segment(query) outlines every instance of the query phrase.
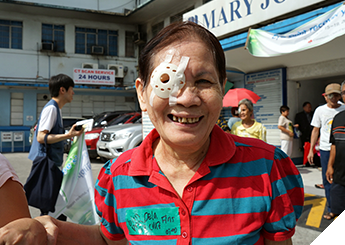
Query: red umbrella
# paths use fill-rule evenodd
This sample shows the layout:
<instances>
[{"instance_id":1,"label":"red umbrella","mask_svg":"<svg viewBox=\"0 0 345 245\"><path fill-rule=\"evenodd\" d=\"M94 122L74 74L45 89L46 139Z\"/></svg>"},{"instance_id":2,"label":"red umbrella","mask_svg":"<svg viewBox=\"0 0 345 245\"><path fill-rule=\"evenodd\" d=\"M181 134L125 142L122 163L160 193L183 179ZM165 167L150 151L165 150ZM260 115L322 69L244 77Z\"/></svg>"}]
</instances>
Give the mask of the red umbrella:
<instances>
[{"instance_id":1,"label":"red umbrella","mask_svg":"<svg viewBox=\"0 0 345 245\"><path fill-rule=\"evenodd\" d=\"M260 96L259 96L255 93L254 92L244 88L237 88L233 89L230 89L225 95L223 99L223 107L237 107L240 100L245 99L245 98L250 100L254 103L256 103L260 98Z\"/></svg>"}]
</instances>

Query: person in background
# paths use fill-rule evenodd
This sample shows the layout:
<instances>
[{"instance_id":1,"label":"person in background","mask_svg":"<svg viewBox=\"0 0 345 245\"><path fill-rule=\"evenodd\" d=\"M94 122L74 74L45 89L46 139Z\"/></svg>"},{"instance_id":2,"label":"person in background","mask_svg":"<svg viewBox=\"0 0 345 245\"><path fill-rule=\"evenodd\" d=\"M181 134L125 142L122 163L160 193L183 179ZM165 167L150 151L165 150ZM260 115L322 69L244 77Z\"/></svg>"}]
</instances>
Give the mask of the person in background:
<instances>
[{"instance_id":1,"label":"person in background","mask_svg":"<svg viewBox=\"0 0 345 245\"><path fill-rule=\"evenodd\" d=\"M228 122L228 126L230 129L230 131L234 123L235 123L237 122L242 120L239 118L238 107L232 107L231 110L232 117L229 118Z\"/></svg>"},{"instance_id":2,"label":"person in background","mask_svg":"<svg viewBox=\"0 0 345 245\"><path fill-rule=\"evenodd\" d=\"M298 129L300 132L301 133L299 138L300 138L302 149L304 149L304 146L306 142L310 142L311 133L313 128L310 123L312 123L311 122L313 115L312 107L310 102L304 102L303 105L303 111L300 112L296 114L294 123L298 125ZM307 152L308 154L308 149Z\"/></svg>"},{"instance_id":3,"label":"person in background","mask_svg":"<svg viewBox=\"0 0 345 245\"><path fill-rule=\"evenodd\" d=\"M33 161L38 155L40 156L48 154L50 158L58 167L62 167L63 159L64 141L66 140L82 134L83 130L78 131L74 129L76 125L75 123L70 130L66 133L63 127L63 123L62 119L61 110L66 103L71 103L73 99L74 91L73 92L74 82L68 75L60 74L52 77L49 81L49 90L52 98L44 107L39 118L28 158ZM48 133L47 142L49 146L49 151L46 153L44 142L44 138ZM67 220L67 216L61 215L58 219ZM45 210L41 210L41 215L45 215L49 212Z\"/></svg>"},{"instance_id":4,"label":"person in background","mask_svg":"<svg viewBox=\"0 0 345 245\"><path fill-rule=\"evenodd\" d=\"M331 205L330 192L331 184L327 181L326 174L330 153L331 147L331 143L329 143L331 127L333 120L334 116L345 109L345 105L342 105L338 103L341 97L341 89L340 84L334 83L326 85L325 92L323 95L327 104L317 107L314 113L311 124L314 127L312 131L311 138L311 144L308 156L308 161L312 166L314 163L314 148L320 133L320 156L322 171L322 183L325 191L325 195L327 200L327 212L324 218L328 219L330 215L331 211Z\"/></svg>"},{"instance_id":5,"label":"person in background","mask_svg":"<svg viewBox=\"0 0 345 245\"><path fill-rule=\"evenodd\" d=\"M291 156L292 152L293 142L293 138L294 134L293 127L297 127L299 125L292 125L292 121L288 119L289 111L289 107L284 105L280 107L280 111L281 115L279 118L278 123L278 129L280 129L281 149L289 156Z\"/></svg>"},{"instance_id":6,"label":"person in background","mask_svg":"<svg viewBox=\"0 0 345 245\"><path fill-rule=\"evenodd\" d=\"M202 26L192 22L176 22L163 29L145 45L139 59L139 76L136 80L136 89L141 110L146 112L155 127L145 138L140 146L125 152L119 158L108 161L100 172L96 183L95 202L101 222L100 226L89 226L60 221L48 216L36 217L47 229L49 236L59 244L98 244L124 245L129 244L211 244L246 244L289 245L298 219L303 211L304 195L302 178L290 158L279 149L260 140L235 136L225 132L215 125L221 111L226 79L225 58L223 50L217 38ZM178 77L171 76L173 84L180 86L177 93L172 93L168 96L156 88L162 86L161 74L166 74L169 69L179 67L182 71Z\"/></svg>"},{"instance_id":7,"label":"person in background","mask_svg":"<svg viewBox=\"0 0 345 245\"><path fill-rule=\"evenodd\" d=\"M23 187L15 171L7 159L0 153L0 225L0 244L13 244L18 234L24 231L27 235L26 240L43 244L47 238L45 228L38 221L31 218L28 206Z\"/></svg>"},{"instance_id":8,"label":"person in background","mask_svg":"<svg viewBox=\"0 0 345 245\"><path fill-rule=\"evenodd\" d=\"M331 207L331 211L328 215L324 215L326 219L332 219L342 213L345 209L345 166L344 162L345 156L345 110L338 113L333 119L330 137L331 148L330 153L326 175L327 180L331 185L330 191ZM341 93L343 101L345 101L345 80L341 85Z\"/></svg>"},{"instance_id":9,"label":"person in background","mask_svg":"<svg viewBox=\"0 0 345 245\"><path fill-rule=\"evenodd\" d=\"M239 116L241 120L237 122L233 125L231 129L231 133L237 135L237 136L255 138L260 139L266 142L266 129L262 124L258 122L254 119L252 119L254 107L253 109L253 103L248 99L243 99L239 102L238 106L239 110Z\"/></svg>"}]
</instances>

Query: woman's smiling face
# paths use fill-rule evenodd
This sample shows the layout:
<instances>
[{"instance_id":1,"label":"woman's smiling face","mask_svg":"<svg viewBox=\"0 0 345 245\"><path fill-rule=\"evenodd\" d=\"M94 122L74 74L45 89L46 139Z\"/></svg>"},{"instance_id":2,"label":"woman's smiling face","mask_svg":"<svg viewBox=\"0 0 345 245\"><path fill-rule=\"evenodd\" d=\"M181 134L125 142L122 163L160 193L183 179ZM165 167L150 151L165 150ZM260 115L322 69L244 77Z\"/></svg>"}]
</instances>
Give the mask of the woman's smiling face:
<instances>
[{"instance_id":1,"label":"woman's smiling face","mask_svg":"<svg viewBox=\"0 0 345 245\"><path fill-rule=\"evenodd\" d=\"M242 121L245 121L251 119L252 113L245 104L241 104L239 107L239 116Z\"/></svg>"},{"instance_id":2,"label":"woman's smiling face","mask_svg":"<svg viewBox=\"0 0 345 245\"><path fill-rule=\"evenodd\" d=\"M150 99L152 89L151 85L147 85L143 90L143 83L139 80L136 82L140 105L143 111L147 111L151 120L161 137L161 139L171 147L190 147L194 149L198 149L208 143L209 136L219 116L222 105L223 89L219 82L219 78L212 53L200 39L189 39L187 40L173 43L160 51L153 57L153 69L164 61L167 54L173 54L172 63L178 66L182 55L190 58L184 73L186 83L184 87L178 92L176 105L169 106L169 99L163 99L155 95L151 106Z\"/></svg>"}]
</instances>

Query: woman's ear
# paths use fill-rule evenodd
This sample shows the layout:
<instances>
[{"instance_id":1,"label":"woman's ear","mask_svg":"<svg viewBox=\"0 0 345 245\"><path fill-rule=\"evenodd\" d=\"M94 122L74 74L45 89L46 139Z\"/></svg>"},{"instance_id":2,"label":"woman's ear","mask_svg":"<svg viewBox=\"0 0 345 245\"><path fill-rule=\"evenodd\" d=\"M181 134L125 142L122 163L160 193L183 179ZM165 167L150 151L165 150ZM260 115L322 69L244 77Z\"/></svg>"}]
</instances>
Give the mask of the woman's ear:
<instances>
[{"instance_id":1,"label":"woman's ear","mask_svg":"<svg viewBox=\"0 0 345 245\"><path fill-rule=\"evenodd\" d=\"M143 81L139 78L137 78L135 82L136 89L139 103L142 111L147 111L146 98L145 100L144 89L144 81Z\"/></svg>"}]
</instances>

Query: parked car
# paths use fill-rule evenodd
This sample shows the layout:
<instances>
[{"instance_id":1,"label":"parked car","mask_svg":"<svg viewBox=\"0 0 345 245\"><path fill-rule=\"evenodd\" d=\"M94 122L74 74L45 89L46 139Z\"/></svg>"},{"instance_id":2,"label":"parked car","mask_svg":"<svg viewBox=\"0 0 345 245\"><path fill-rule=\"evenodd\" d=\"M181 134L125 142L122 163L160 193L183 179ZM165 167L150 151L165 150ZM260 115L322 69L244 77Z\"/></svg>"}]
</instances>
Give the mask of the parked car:
<instances>
[{"instance_id":1,"label":"parked car","mask_svg":"<svg viewBox=\"0 0 345 245\"><path fill-rule=\"evenodd\" d=\"M72 126L74 124L79 121L84 120L86 120L86 118L80 117L67 116L63 116L62 121L63 119L63 126L65 130L66 133L66 131L68 132ZM33 136L37 127L37 125L38 119L32 127L31 125L29 139L30 144L32 144ZM67 139L64 143L64 152L67 153L68 153L71 147L71 143L73 139Z\"/></svg>"},{"instance_id":2,"label":"parked car","mask_svg":"<svg viewBox=\"0 0 345 245\"><path fill-rule=\"evenodd\" d=\"M130 113L124 113L121 115L119 115L115 118L106 123L103 123L98 124L99 126L93 128L92 130L85 133L85 140L90 158L95 158L98 156L97 151L97 143L99 139L99 136L104 127L107 127L115 125L131 123L141 118L141 113L137 112L132 112ZM105 122L105 120L101 121Z\"/></svg>"},{"instance_id":3,"label":"parked car","mask_svg":"<svg viewBox=\"0 0 345 245\"><path fill-rule=\"evenodd\" d=\"M103 112L93 117L94 120L93 127L102 127L106 126L108 122L109 122L120 115L124 114L125 113L129 113L134 111L113 111L111 112Z\"/></svg>"},{"instance_id":4,"label":"parked car","mask_svg":"<svg viewBox=\"0 0 345 245\"><path fill-rule=\"evenodd\" d=\"M97 143L97 152L99 156L107 159L111 159L116 158L126 151L140 145L142 141L142 127L141 118L134 123L130 124L117 125L108 127L103 130L100 135L99 140Z\"/></svg>"}]
</instances>

